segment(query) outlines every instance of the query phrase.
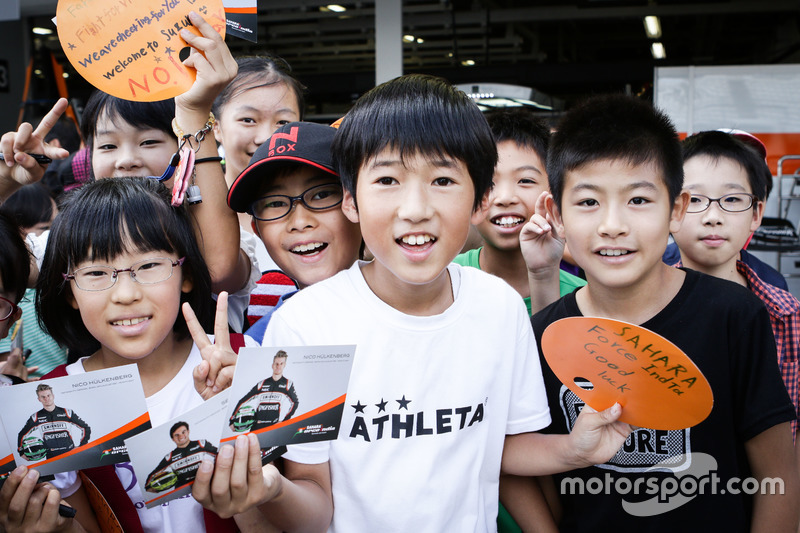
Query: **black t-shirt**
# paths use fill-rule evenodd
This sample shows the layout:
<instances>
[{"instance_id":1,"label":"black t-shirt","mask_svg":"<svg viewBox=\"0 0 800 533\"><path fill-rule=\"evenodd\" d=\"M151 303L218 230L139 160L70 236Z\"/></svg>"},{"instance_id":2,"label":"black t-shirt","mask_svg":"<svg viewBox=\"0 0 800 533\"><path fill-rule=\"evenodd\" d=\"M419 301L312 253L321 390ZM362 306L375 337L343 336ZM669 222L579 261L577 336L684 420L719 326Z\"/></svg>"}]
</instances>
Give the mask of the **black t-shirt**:
<instances>
[{"instance_id":1,"label":"black t-shirt","mask_svg":"<svg viewBox=\"0 0 800 533\"><path fill-rule=\"evenodd\" d=\"M753 481L726 486L729 480L746 478L751 475L743 443L772 426L794 419L795 413L778 370L775 343L768 315L761 301L745 288L733 283L685 269L686 279L678 294L654 318L640 325L665 337L686 353L709 380L714 396L714 405L708 418L693 428L675 431L640 429L631 434L620 452L607 463L553 476L563 509L561 531L593 531L631 527L638 531L748 531L753 497L742 494L732 494L732 489L752 490ZM545 432L567 434L584 403L559 382L541 355L543 374L553 421ZM541 336L547 325L562 318L581 315L573 292L532 316L532 324L541 352ZM674 464L682 457L689 460L671 470L658 463ZM683 492L671 496L674 487Z\"/></svg>"}]
</instances>

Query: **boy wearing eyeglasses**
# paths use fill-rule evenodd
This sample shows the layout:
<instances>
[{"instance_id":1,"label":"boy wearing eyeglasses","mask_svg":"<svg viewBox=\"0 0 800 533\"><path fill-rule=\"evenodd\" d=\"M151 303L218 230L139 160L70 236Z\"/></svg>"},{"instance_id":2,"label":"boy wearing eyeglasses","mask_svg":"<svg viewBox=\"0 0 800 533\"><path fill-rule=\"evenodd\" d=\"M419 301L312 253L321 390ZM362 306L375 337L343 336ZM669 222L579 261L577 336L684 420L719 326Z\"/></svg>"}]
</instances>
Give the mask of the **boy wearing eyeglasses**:
<instances>
[{"instance_id":1,"label":"boy wearing eyeglasses","mask_svg":"<svg viewBox=\"0 0 800 533\"><path fill-rule=\"evenodd\" d=\"M280 269L295 281L301 289L328 278L352 265L359 257L361 234L359 225L348 220L340 209L343 196L341 181L332 166L331 145L337 129L324 125L305 122L294 122L282 126L263 144L257 149L249 165L234 182L228 193L228 204L234 211L251 214L253 228ZM270 312L248 328L247 335L261 342L272 313ZM273 311L296 292L296 290L281 297Z\"/></svg>"},{"instance_id":2,"label":"boy wearing eyeglasses","mask_svg":"<svg viewBox=\"0 0 800 533\"><path fill-rule=\"evenodd\" d=\"M689 137L682 143L684 162L684 186L692 195L681 229L672 235L679 248L683 266L737 283L748 288L763 301L768 311L777 347L779 365L783 379L796 410L800 404L800 363L797 358L800 347L800 302L790 293L763 281L751 267L741 260L740 253L752 234L761 224L771 174L762 155L734 135L718 131L705 131ZM796 438L797 424L797 419L792 424L792 433ZM796 456L799 448L795 446Z\"/></svg>"}]
</instances>

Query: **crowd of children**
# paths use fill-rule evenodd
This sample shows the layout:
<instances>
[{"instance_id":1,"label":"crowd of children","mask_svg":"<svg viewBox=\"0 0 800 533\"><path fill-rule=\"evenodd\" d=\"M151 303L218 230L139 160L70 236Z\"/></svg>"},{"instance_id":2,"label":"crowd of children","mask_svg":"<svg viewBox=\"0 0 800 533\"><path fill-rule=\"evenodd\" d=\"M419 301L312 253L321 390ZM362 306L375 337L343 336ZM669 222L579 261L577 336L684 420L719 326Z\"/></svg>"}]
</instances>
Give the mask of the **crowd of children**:
<instances>
[{"instance_id":1,"label":"crowd of children","mask_svg":"<svg viewBox=\"0 0 800 533\"><path fill-rule=\"evenodd\" d=\"M256 437L241 435L198 469L191 496L148 510L136 483L123 486L125 466L89 468L40 483L36 469L14 469L0 489L0 528L7 531L99 531L101 527L86 492L90 481L106 499L124 531L602 531L627 526L647 531L723 529L727 531L797 531L800 520L800 464L795 439L800 401L800 304L790 293L769 283L744 261L747 239L760 224L772 180L762 153L733 133L705 131L680 142L670 119L647 103L621 95L595 97L567 112L554 131L523 109L482 113L468 97L442 78L409 74L378 86L359 98L337 128L302 121L304 88L279 57L233 59L220 36L194 12L189 17L201 34L180 33L194 50L183 63L198 72L192 89L170 101L137 104L97 91L85 106L82 127L88 169L79 186L52 203L39 182L46 170L29 153L62 160L69 152L44 140L67 107L61 99L35 128L26 123L0 137L0 238L0 338L9 335L25 295L36 304L25 324L38 321L60 355L26 359L18 348L10 351L0 370L9 381L76 374L137 363L152 424L165 423L230 386L238 345L299 346L356 344L357 348L338 439L290 446L279 462L264 465ZM690 429L658 430L624 424L619 403L597 412L560 382L541 352L543 330L560 318L607 317L646 327L677 345L697 365L710 384L715 399L709 417ZM260 275L274 265L298 285L249 328L244 314ZM174 154L187 147L195 151L194 191L203 202L173 202ZM707 475L723 480L781 480L778 492L688 490L682 481ZM34 217L15 205L29 191L46 194ZM662 260L671 235L677 246L680 262ZM473 225L484 246L463 251ZM567 490L603 479L607 490ZM78 510L74 519L59 514L60 502ZM664 495L670 483L682 490Z\"/></svg>"}]
</instances>

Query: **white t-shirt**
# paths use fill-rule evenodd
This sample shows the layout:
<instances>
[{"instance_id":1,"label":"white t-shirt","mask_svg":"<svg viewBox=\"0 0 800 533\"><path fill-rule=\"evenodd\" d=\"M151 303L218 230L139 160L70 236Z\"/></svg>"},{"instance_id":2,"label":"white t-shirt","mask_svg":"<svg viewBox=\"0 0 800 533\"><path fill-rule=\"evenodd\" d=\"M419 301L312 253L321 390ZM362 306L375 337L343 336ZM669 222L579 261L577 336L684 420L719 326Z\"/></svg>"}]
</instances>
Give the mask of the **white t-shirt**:
<instances>
[{"instance_id":1,"label":"white t-shirt","mask_svg":"<svg viewBox=\"0 0 800 533\"><path fill-rule=\"evenodd\" d=\"M145 533L168 533L201 532L205 531L202 507L190 494L148 510L144 504L144 499L130 463L121 463L114 466L116 473L137 510L143 529ZM203 359L198 348L194 343L187 360L173 379L160 390L146 399L152 427L156 427L203 403L203 398L195 391L192 373L194 369ZM80 480L74 471L57 475L52 484L60 490L62 497L66 497L74 493L80 486ZM85 372L83 365L84 358L66 367L68 375L81 374ZM245 346L257 346L256 342L245 335ZM212 341L214 336L209 336Z\"/></svg>"},{"instance_id":2,"label":"white t-shirt","mask_svg":"<svg viewBox=\"0 0 800 533\"><path fill-rule=\"evenodd\" d=\"M525 307L518 294L502 280L476 269L448 266L456 301L440 315L422 317L403 314L382 301L367 286L358 263L350 269L297 293L272 316L263 344L271 346L357 344L339 439L330 443L290 446L285 458L301 463L318 464L329 460L332 474L334 513L331 531L414 531L495 531L501 458L505 435L533 431L546 427L550 421L536 345Z\"/></svg>"}]
</instances>

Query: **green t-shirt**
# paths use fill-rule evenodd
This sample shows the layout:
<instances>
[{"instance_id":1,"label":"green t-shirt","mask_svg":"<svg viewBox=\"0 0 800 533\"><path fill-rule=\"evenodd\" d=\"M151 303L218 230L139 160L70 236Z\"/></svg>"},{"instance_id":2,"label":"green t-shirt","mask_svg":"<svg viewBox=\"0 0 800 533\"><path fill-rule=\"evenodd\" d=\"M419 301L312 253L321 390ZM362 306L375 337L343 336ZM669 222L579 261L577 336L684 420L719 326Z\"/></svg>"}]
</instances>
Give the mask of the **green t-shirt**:
<instances>
[{"instance_id":1,"label":"green t-shirt","mask_svg":"<svg viewBox=\"0 0 800 533\"><path fill-rule=\"evenodd\" d=\"M521 529L510 514L500 502L497 522L498 528L498 533L521 533ZM559 271L560 292L560 296L563 296L586 284L585 280L561 270ZM463 266L468 266L480 269L479 258L481 247L459 254L454 260L454 262ZM529 297L524 299L529 315L531 314L531 299Z\"/></svg>"},{"instance_id":2,"label":"green t-shirt","mask_svg":"<svg viewBox=\"0 0 800 533\"><path fill-rule=\"evenodd\" d=\"M576 289L585 285L586 281L578 277L561 270L559 271L560 296L562 296L571 293ZM479 260L479 254L482 248L473 249L459 255L452 261L463 266L468 266L480 269ZM529 316L531 313L531 301L529 297L523 299L526 305Z\"/></svg>"}]
</instances>

